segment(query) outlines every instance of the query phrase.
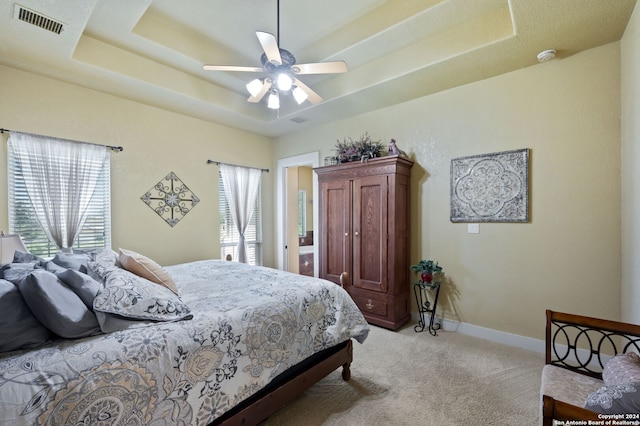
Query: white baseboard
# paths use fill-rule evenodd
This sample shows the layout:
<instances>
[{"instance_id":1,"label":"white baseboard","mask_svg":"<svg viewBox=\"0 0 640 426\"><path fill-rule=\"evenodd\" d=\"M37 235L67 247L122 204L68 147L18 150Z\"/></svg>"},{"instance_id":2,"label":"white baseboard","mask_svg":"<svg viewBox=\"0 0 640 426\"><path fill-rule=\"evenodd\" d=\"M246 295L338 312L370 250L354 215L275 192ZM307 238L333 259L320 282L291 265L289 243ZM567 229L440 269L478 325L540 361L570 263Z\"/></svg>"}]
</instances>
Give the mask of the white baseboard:
<instances>
[{"instance_id":1,"label":"white baseboard","mask_svg":"<svg viewBox=\"0 0 640 426\"><path fill-rule=\"evenodd\" d=\"M475 325L446 319L436 318L436 322L441 324L443 330L459 333L480 338L498 343L533 351L539 353L545 354L545 342L541 340L492 329L487 328ZM587 360L591 358L590 352L583 349L578 349L578 355L581 360ZM567 347L559 344L558 348L562 353L567 352ZM593 359L590 365L596 368L599 368L597 360ZM575 363L576 359L571 353L567 361ZM603 355L602 358L605 363L611 357Z\"/></svg>"},{"instance_id":2,"label":"white baseboard","mask_svg":"<svg viewBox=\"0 0 640 426\"><path fill-rule=\"evenodd\" d=\"M461 322L438 318L435 320L441 324L443 330L456 332L503 344L525 349L540 353L545 353L545 342L541 340L483 327Z\"/></svg>"}]
</instances>

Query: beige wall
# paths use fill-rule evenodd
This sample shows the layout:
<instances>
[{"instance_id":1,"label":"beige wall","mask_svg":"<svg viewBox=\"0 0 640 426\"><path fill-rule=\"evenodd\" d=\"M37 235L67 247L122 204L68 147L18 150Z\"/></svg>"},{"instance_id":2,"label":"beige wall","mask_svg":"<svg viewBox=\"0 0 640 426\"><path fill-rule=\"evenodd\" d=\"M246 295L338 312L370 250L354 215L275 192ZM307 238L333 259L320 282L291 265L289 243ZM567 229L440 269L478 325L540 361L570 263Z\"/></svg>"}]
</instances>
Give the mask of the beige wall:
<instances>
[{"instance_id":1,"label":"beige wall","mask_svg":"<svg viewBox=\"0 0 640 426\"><path fill-rule=\"evenodd\" d=\"M614 43L578 54L443 92L400 105L320 127L304 133L280 138L275 141L274 154L278 159L320 149L322 157L332 154L334 140L349 136L356 137L365 131L387 143L391 137L416 160L412 173L412 230L411 263L423 258L437 259L444 267L449 280L439 303L448 319L535 338L543 339L544 313L546 308L613 319L620 319L621 238L620 208L620 43ZM526 224L480 224L480 234L467 234L467 225L450 223L449 197L450 159L459 157L522 148L531 148L530 175L531 221Z\"/></svg>"},{"instance_id":2,"label":"beige wall","mask_svg":"<svg viewBox=\"0 0 640 426\"><path fill-rule=\"evenodd\" d=\"M191 118L68 84L0 66L0 127L27 132L101 144L122 145L125 151L112 155L112 240L114 249L121 247L139 251L164 265L207 258L219 258L218 203L218 168L214 165L206 165L207 159L264 168L270 168L271 144L268 138ZM200 203L173 228L168 225L139 198L171 170L200 198ZM6 137L5 133L0 151L0 229L7 230ZM273 197L270 177L263 175L264 223L272 223ZM272 227L264 226L264 237L269 247L274 237ZM266 264L274 264L272 250L264 250Z\"/></svg>"},{"instance_id":3,"label":"beige wall","mask_svg":"<svg viewBox=\"0 0 640 426\"><path fill-rule=\"evenodd\" d=\"M637 4L621 42L621 58L622 88L621 92L622 106L622 260L622 317L623 321L640 324L640 258L640 227L637 222L640 217L640 152L640 4Z\"/></svg>"},{"instance_id":4,"label":"beige wall","mask_svg":"<svg viewBox=\"0 0 640 426\"><path fill-rule=\"evenodd\" d=\"M640 212L636 188L640 183L636 167L638 137L638 13L637 9L622 43L615 43L350 119L275 140L272 146L267 138L176 114L9 68L0 67L0 127L96 143L124 145L125 152L112 155L113 246L135 249L165 264L219 256L217 218L217 167L204 164L207 158L271 169L278 159L320 150L322 156L331 155L336 138L356 137L365 131L386 143L392 137L416 159L412 177L412 263L422 258L435 258L444 266L450 281L440 303L449 319L542 339L543 313L548 308L619 320L621 313L621 271L625 269L625 313L637 306L640 272L636 268L640 234L631 219ZM480 234L467 234L466 225L449 222L449 166L451 158L522 148L531 148L531 222L527 224L480 224ZM170 228L138 198L169 171L174 171L202 200L177 226ZM273 173L263 175L265 265L275 265L274 207ZM622 44L624 82L623 111L625 203L625 258L621 267L620 48ZM0 229L8 230L6 200L6 134L0 148Z\"/></svg>"}]
</instances>

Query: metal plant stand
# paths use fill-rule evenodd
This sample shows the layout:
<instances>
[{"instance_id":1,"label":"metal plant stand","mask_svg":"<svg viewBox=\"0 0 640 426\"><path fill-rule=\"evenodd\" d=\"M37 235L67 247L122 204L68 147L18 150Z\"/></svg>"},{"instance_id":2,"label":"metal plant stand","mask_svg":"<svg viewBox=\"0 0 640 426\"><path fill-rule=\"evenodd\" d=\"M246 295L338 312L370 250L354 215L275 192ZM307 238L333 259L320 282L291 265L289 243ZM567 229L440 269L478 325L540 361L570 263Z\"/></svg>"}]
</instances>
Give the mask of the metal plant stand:
<instances>
[{"instance_id":1,"label":"metal plant stand","mask_svg":"<svg viewBox=\"0 0 640 426\"><path fill-rule=\"evenodd\" d=\"M423 332L426 326L430 334L436 336L438 331L441 327L440 323L435 322L435 315L440 289L440 282L436 282L428 283L420 281L413 284L416 301L418 305L419 319L418 323L414 328L414 332ZM433 304L432 306L429 300L427 292L435 292Z\"/></svg>"}]
</instances>

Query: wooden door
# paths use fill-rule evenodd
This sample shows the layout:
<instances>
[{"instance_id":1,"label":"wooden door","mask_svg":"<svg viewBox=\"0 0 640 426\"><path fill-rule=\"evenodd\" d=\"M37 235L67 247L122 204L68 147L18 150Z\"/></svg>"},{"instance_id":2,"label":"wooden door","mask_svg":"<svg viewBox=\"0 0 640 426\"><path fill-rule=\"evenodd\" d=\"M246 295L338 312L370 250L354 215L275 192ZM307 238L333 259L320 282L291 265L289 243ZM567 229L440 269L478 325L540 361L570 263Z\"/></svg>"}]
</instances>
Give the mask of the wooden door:
<instances>
[{"instance_id":1,"label":"wooden door","mask_svg":"<svg viewBox=\"0 0 640 426\"><path fill-rule=\"evenodd\" d=\"M345 274L344 279L348 283L351 266L351 223L352 207L351 180L320 181L320 235L318 236L321 240L320 249L320 277L341 285L340 278L341 274Z\"/></svg>"},{"instance_id":2,"label":"wooden door","mask_svg":"<svg viewBox=\"0 0 640 426\"><path fill-rule=\"evenodd\" d=\"M354 179L353 184L353 274L351 283L354 287L358 288L386 293L388 288L387 269L387 239L388 235L387 222L388 190L388 175L374 175Z\"/></svg>"}]
</instances>

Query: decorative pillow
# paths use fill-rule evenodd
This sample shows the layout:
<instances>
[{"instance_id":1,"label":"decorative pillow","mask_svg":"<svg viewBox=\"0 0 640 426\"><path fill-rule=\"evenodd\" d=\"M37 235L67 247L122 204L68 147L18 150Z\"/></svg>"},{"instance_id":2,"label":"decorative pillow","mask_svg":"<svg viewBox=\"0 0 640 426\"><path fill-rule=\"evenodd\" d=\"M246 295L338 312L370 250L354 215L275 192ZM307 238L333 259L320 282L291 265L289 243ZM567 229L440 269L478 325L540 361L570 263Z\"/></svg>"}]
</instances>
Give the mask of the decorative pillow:
<instances>
[{"instance_id":1,"label":"decorative pillow","mask_svg":"<svg viewBox=\"0 0 640 426\"><path fill-rule=\"evenodd\" d=\"M178 291L175 283L169 274L158 264L154 261L138 253L120 248L120 252L119 261L123 268L141 277L170 289L173 293L178 294Z\"/></svg>"},{"instance_id":2,"label":"decorative pillow","mask_svg":"<svg viewBox=\"0 0 640 426\"><path fill-rule=\"evenodd\" d=\"M0 316L0 352L3 352L35 347L47 342L50 338L50 331L40 323L34 316L22 297L16 285L6 280L0 279L0 312L3 312Z\"/></svg>"},{"instance_id":3,"label":"decorative pillow","mask_svg":"<svg viewBox=\"0 0 640 426\"><path fill-rule=\"evenodd\" d=\"M629 352L627 353L617 355L607 362L602 373L603 381L606 386L621 384L626 384L640 382L640 357L635 353Z\"/></svg>"},{"instance_id":4,"label":"decorative pillow","mask_svg":"<svg viewBox=\"0 0 640 426\"><path fill-rule=\"evenodd\" d=\"M114 268L105 276L105 286L98 294L94 300L93 306L96 313L100 312L117 315L131 319L162 321L173 321L192 318L189 307L176 295L170 290L121 268ZM98 315L99 319L104 316Z\"/></svg>"},{"instance_id":5,"label":"decorative pillow","mask_svg":"<svg viewBox=\"0 0 640 426\"><path fill-rule=\"evenodd\" d=\"M108 272L117 268L118 264L118 254L109 248L105 248L95 254L94 260L88 263L89 270L88 274L93 278L99 281L104 280Z\"/></svg>"},{"instance_id":6,"label":"decorative pillow","mask_svg":"<svg viewBox=\"0 0 640 426\"><path fill-rule=\"evenodd\" d=\"M21 294L35 317L47 328L59 336L66 338L76 338L88 336L101 332L95 314L88 309L81 299L54 274L45 270L38 269L29 274L17 284Z\"/></svg>"},{"instance_id":7,"label":"decorative pillow","mask_svg":"<svg viewBox=\"0 0 640 426\"><path fill-rule=\"evenodd\" d=\"M102 287L102 284L88 275L73 269L67 269L57 274L58 278L64 282L83 302L87 307L89 309L93 311L93 302L97 294Z\"/></svg>"},{"instance_id":8,"label":"decorative pillow","mask_svg":"<svg viewBox=\"0 0 640 426\"><path fill-rule=\"evenodd\" d=\"M52 260L52 262L64 268L69 269L73 269L85 273L87 272L87 266L90 260L90 256L86 254L70 253L58 252Z\"/></svg>"},{"instance_id":9,"label":"decorative pillow","mask_svg":"<svg viewBox=\"0 0 640 426\"><path fill-rule=\"evenodd\" d=\"M585 408L598 413L607 414L635 414L640 413L640 382L633 384L620 384L602 387L588 397L585 403Z\"/></svg>"}]
</instances>

